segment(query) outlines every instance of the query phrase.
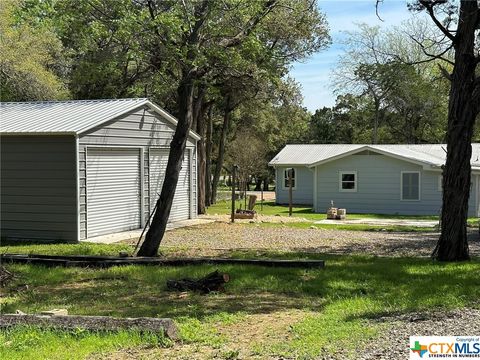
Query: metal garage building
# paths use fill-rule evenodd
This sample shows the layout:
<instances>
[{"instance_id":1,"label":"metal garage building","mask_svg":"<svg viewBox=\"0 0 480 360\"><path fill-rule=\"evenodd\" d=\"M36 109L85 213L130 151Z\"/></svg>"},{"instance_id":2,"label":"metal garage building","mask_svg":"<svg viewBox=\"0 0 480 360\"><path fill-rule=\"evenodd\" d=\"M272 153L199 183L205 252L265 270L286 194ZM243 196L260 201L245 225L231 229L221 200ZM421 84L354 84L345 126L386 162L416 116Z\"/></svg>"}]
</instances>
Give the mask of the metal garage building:
<instances>
[{"instance_id":1,"label":"metal garage building","mask_svg":"<svg viewBox=\"0 0 480 360\"><path fill-rule=\"evenodd\" d=\"M101 235L142 228L154 206L162 185L168 158L170 142L177 122L175 118L147 99L123 99L119 100L97 100L9 103L1 103L0 109L1 181L1 238L75 241ZM196 143L200 137L192 131L189 136L169 222L197 217Z\"/></svg>"}]
</instances>

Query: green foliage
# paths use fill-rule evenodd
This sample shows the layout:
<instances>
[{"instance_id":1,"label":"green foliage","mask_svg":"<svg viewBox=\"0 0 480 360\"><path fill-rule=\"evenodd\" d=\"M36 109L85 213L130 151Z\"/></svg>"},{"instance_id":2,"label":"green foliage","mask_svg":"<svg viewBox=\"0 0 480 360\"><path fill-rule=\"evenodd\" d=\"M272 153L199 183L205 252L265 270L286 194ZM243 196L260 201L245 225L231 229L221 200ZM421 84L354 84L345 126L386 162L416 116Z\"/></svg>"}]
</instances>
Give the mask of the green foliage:
<instances>
[{"instance_id":1,"label":"green foliage","mask_svg":"<svg viewBox=\"0 0 480 360\"><path fill-rule=\"evenodd\" d=\"M429 63L425 61L425 55L419 48L419 44L413 41L403 28L393 28L382 31L377 27L371 27L360 23L358 31L347 33L345 54L341 58L339 67L335 72L335 85L338 95L336 105L318 114L311 122L324 126L317 129L313 128L310 141L318 141L360 143L436 143L444 141L446 127L449 84L439 69L448 67L447 63L440 61ZM411 31L422 33L430 30L421 20L403 24ZM326 138L321 131L332 130L333 134Z\"/></svg>"},{"instance_id":2,"label":"green foliage","mask_svg":"<svg viewBox=\"0 0 480 360\"><path fill-rule=\"evenodd\" d=\"M23 20L19 15L21 8L22 2L14 0L5 0L0 3L0 31L1 35L0 42L0 65L1 69L0 76L0 101L9 101L46 100L63 98L67 96L62 80L58 75L58 67L61 63L62 47L60 42L48 23L36 23L32 21Z\"/></svg>"}]
</instances>

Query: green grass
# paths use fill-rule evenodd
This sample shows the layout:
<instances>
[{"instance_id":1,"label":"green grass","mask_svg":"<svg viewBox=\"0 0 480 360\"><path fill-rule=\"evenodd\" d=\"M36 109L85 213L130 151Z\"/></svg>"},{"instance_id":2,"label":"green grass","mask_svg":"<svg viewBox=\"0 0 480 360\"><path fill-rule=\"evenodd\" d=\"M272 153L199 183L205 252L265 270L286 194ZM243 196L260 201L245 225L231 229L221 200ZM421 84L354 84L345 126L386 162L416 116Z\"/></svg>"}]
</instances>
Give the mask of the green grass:
<instances>
[{"instance_id":1,"label":"green grass","mask_svg":"<svg viewBox=\"0 0 480 360\"><path fill-rule=\"evenodd\" d=\"M347 213L347 219L374 219L425 220L437 220L440 218L435 215L407 215L373 214L363 214ZM373 231L385 228L389 231L418 231L433 230L430 228L418 229L408 226L384 226L344 225L333 225L335 228L353 230L367 230L372 229ZM255 209L259 214L273 216L288 216L289 212L288 206L278 205L273 202L264 202L262 211L258 201ZM315 213L311 207L307 206L293 206L292 212L292 216L303 218L310 221L317 221L326 219L326 214L322 213ZM207 210L207 214L230 214L231 208L231 202L222 200L210 206ZM471 227L478 227L479 223L479 218L472 217L467 220L467 225ZM244 205L243 201L237 201L237 208ZM307 225L300 225L284 224L288 226L301 227Z\"/></svg>"},{"instance_id":2,"label":"green grass","mask_svg":"<svg viewBox=\"0 0 480 360\"><path fill-rule=\"evenodd\" d=\"M17 278L3 290L4 296L0 299L3 312L12 312L18 309L28 313L55 308L67 308L71 314L95 315L172 317L178 322L183 342L233 350L237 340L219 332L219 327L242 322L246 317L298 309L305 315L291 325L292 340L263 344L261 349L276 356L314 358L324 349L331 351L338 347L353 349L368 340L380 330L365 320L387 314L437 309L453 309L467 306L479 308L480 288L480 259L475 259L469 262L448 264L436 263L428 259L412 258L382 258L371 256L339 256L297 253L262 253L237 252L231 254L236 257L317 258L326 259L326 269L288 269L238 265L169 267L141 266L127 266L102 269L66 268L49 268L32 265L8 265ZM0 358L10 359L33 358L68 359L73 352L79 359L94 353L110 352L120 348L169 345L162 340L143 335L85 333L79 337L74 333L21 328L0 333ZM185 298L167 291L165 285L166 279L202 276L217 268L230 274L231 280L226 287L226 293L213 293L208 295L190 294Z\"/></svg>"},{"instance_id":3,"label":"green grass","mask_svg":"<svg viewBox=\"0 0 480 360\"><path fill-rule=\"evenodd\" d=\"M413 219L434 220L438 220L438 216L434 215L430 216L410 215L397 215L375 214L353 214L347 213L348 218L355 219L363 218L366 219ZM289 210L288 206L282 205L278 205L273 202L264 202L262 211L260 208L260 204L258 200L255 209L260 214L265 215L276 216L274 215L288 216ZM292 216L304 218L308 220L321 220L326 218L326 214L322 213L315 213L310 206L296 206L293 205ZM229 214L231 210L231 201L220 201L207 208L207 214ZM243 201L236 201L237 209L240 205L244 205Z\"/></svg>"},{"instance_id":4,"label":"green grass","mask_svg":"<svg viewBox=\"0 0 480 360\"><path fill-rule=\"evenodd\" d=\"M51 255L98 255L102 256L113 255L118 255L120 251L125 251L129 253L133 253L134 247L127 244L100 244L84 242L72 244L47 244L39 242L29 242L1 241L0 253L34 254Z\"/></svg>"},{"instance_id":5,"label":"green grass","mask_svg":"<svg viewBox=\"0 0 480 360\"><path fill-rule=\"evenodd\" d=\"M108 333L103 333L83 331L79 329L75 331L60 331L52 329L48 330L24 326L0 332L0 358L12 360L37 359L84 359L92 354L106 355L110 352L127 347L150 346L168 346L171 342L157 334L143 334L133 331L123 331Z\"/></svg>"}]
</instances>

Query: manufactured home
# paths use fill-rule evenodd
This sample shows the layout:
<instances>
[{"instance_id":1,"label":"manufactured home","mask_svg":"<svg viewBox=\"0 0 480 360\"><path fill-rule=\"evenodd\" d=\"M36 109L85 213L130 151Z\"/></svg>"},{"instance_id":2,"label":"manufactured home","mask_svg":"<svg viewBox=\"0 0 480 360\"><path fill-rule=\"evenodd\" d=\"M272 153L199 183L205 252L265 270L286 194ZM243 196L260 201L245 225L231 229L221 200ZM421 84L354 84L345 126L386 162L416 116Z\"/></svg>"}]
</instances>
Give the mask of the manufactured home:
<instances>
[{"instance_id":1,"label":"manufactured home","mask_svg":"<svg viewBox=\"0 0 480 360\"><path fill-rule=\"evenodd\" d=\"M366 213L412 215L440 215L442 203L442 167L446 158L446 145L438 144L406 145L364 145L342 144L311 144L307 145L287 145L268 163L276 169L276 202L280 204L288 203L289 195L288 171L292 168L292 202L296 204L311 205L316 212L324 212L334 203L335 207L346 208L349 213ZM480 172L480 144L472 144L473 151L471 160L472 174L469 204L469 216L479 216Z\"/></svg>"},{"instance_id":2,"label":"manufactured home","mask_svg":"<svg viewBox=\"0 0 480 360\"><path fill-rule=\"evenodd\" d=\"M117 100L96 100L8 103L0 103L1 187L0 237L10 239L38 239L73 242L97 236L143 228L154 206L163 183L170 145L177 121L174 117L147 99L121 99ZM200 138L195 132L190 132L169 221L177 221L197 217L196 144Z\"/></svg>"}]
</instances>

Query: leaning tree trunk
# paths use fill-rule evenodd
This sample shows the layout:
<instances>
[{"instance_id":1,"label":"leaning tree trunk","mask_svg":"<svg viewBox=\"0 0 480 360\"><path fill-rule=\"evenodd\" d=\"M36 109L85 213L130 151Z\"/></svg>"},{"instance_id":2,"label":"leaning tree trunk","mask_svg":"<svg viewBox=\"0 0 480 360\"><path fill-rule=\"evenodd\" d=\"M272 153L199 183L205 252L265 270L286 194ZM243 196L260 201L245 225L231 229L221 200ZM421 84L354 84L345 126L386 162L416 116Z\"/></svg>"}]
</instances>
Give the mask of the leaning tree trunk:
<instances>
[{"instance_id":1,"label":"leaning tree trunk","mask_svg":"<svg viewBox=\"0 0 480 360\"><path fill-rule=\"evenodd\" d=\"M184 75L178 88L178 98L179 118L173 138L170 144L170 151L163 184L160 196L157 202L157 207L150 226L143 243L138 252L137 256L156 256L165 232L173 201L174 196L178 181L189 131L193 120L193 103L194 79L188 75Z\"/></svg>"},{"instance_id":2,"label":"leaning tree trunk","mask_svg":"<svg viewBox=\"0 0 480 360\"><path fill-rule=\"evenodd\" d=\"M231 100L227 99L227 103L224 114L223 125L220 139L218 149L218 154L215 168L212 182L211 193L211 202L212 204L216 203L217 189L221 173L223 166L225 151L225 145L229 127L230 123L230 119L232 110L230 106L230 101Z\"/></svg>"},{"instance_id":3,"label":"leaning tree trunk","mask_svg":"<svg viewBox=\"0 0 480 360\"><path fill-rule=\"evenodd\" d=\"M475 73L476 63L474 53L474 37L478 11L477 1L461 1L459 24L455 37L455 63L452 75L449 102L447 140L447 155L445 167L443 173L443 202L441 220L441 235L433 254L435 258L441 261L459 261L469 259L469 253L466 228L468 212L468 202L470 190L471 172L470 160L472 153L471 143L473 132L473 128L478 110L478 105L475 98Z\"/></svg>"},{"instance_id":4,"label":"leaning tree trunk","mask_svg":"<svg viewBox=\"0 0 480 360\"><path fill-rule=\"evenodd\" d=\"M213 143L212 140L213 129L212 106L209 110L207 118L206 141L206 155L205 178L205 204L207 207L211 205L211 187L212 178L211 169L211 160Z\"/></svg>"}]
</instances>

